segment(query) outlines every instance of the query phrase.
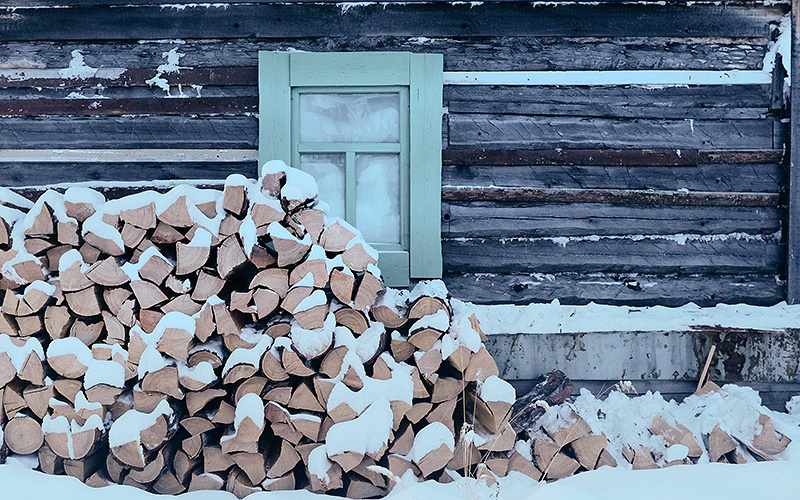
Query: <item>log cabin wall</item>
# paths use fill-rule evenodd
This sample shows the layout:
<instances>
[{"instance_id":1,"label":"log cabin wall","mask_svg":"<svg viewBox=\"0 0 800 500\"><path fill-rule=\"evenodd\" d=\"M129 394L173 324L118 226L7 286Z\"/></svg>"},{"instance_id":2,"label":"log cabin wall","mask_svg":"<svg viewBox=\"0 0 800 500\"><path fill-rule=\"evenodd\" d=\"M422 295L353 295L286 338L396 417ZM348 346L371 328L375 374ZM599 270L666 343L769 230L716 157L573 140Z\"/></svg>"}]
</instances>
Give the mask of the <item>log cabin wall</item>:
<instances>
[{"instance_id":1,"label":"log cabin wall","mask_svg":"<svg viewBox=\"0 0 800 500\"><path fill-rule=\"evenodd\" d=\"M258 121L257 52L263 50L436 52L444 54L442 233L445 281L454 296L476 302L524 303L559 298L562 303L664 304L739 302L770 305L784 299L786 167L784 146L789 138L782 66L763 74L766 55L790 6L771 2L662 2L538 3L506 1L481 2L389 2L363 4L250 1L219 4L177 4L154 0L65 0L54 8L39 0L2 0L0 8L0 185L27 186L79 181L149 181L155 179L220 179L234 172L255 176ZM703 78L711 73L728 84L669 84L669 78ZM542 83L548 71L568 71L577 79L557 85ZM609 85L596 85L592 78L608 78ZM643 77L644 83L632 86L627 79Z\"/></svg>"}]
</instances>

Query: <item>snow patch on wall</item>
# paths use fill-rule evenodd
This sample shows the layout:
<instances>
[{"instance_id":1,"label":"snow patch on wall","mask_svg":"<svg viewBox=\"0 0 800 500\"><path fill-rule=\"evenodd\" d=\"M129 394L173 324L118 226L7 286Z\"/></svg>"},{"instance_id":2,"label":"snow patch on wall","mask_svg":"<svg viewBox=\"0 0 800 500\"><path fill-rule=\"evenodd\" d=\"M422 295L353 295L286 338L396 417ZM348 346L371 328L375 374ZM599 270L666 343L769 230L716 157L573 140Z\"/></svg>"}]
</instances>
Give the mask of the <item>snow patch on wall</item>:
<instances>
[{"instance_id":1,"label":"snow patch on wall","mask_svg":"<svg viewBox=\"0 0 800 500\"><path fill-rule=\"evenodd\" d=\"M71 52L72 58L68 67L57 71L62 78L71 79L87 79L96 75L98 69L89 67L85 62L82 53L78 50L74 50Z\"/></svg>"}]
</instances>

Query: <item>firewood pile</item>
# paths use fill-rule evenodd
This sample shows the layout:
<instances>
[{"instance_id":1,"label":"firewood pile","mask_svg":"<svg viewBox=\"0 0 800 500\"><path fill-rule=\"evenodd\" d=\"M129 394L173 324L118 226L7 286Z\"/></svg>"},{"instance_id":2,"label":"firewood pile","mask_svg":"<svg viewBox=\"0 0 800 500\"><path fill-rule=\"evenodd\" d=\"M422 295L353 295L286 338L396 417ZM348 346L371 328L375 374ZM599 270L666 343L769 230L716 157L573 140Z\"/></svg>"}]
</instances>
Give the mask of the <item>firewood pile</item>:
<instances>
[{"instance_id":1,"label":"firewood pile","mask_svg":"<svg viewBox=\"0 0 800 500\"><path fill-rule=\"evenodd\" d=\"M529 475L548 481L564 478L580 472L594 470L606 465L613 467L622 466L638 470L711 462L739 464L757 461L771 461L787 447L791 440L777 430L770 416L751 407L739 417L744 421L752 418L746 429L729 429L727 433L717 424L707 432L697 434L678 421L657 414L646 420L645 435L655 437L656 446L626 443L618 439L613 442L602 432L594 432L588 422L578 414L570 403L554 406L534 404L525 406L541 408L534 420L524 419L528 425L519 425L515 420L523 413L516 413L512 423L522 441L517 445L517 449L525 448L525 455L531 457L535 468ZM552 375L543 385L548 390L542 391L532 390L531 395L543 395L538 401L545 401L562 387L563 381ZM715 393L721 397L728 397L723 389L709 381L695 395Z\"/></svg>"},{"instance_id":2,"label":"firewood pile","mask_svg":"<svg viewBox=\"0 0 800 500\"><path fill-rule=\"evenodd\" d=\"M46 191L34 204L0 189L0 375L2 459L8 454L38 454L42 472L72 475L92 486L119 483L167 494L198 490L227 490L241 498L254 491L304 488L357 498L384 496L396 483L389 478L411 471L418 477L450 482L456 474L505 474L512 469L534 475L534 464L514 450L516 435L508 421L515 390L500 378L476 319L463 304L449 298L442 282L422 283L411 292L386 289L377 266L377 253L344 221L327 217L316 201L316 185L310 175L271 161L258 181L231 175L221 191L179 186L164 194L146 191L111 201L89 188L71 187L64 192Z\"/></svg>"}]
</instances>

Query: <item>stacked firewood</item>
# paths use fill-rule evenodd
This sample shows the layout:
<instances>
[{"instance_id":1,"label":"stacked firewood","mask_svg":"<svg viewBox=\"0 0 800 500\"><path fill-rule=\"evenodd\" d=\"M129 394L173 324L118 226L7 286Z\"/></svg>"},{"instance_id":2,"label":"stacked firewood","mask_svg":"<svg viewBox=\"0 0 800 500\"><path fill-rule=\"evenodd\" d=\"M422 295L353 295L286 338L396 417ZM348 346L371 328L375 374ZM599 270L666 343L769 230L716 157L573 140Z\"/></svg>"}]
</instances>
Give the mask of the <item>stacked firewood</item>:
<instances>
[{"instance_id":1,"label":"stacked firewood","mask_svg":"<svg viewBox=\"0 0 800 500\"><path fill-rule=\"evenodd\" d=\"M517 436L508 423L515 392L499 375L475 316L460 302L449 299L441 282L423 283L410 292L387 289L382 282L375 251L344 221L329 218L316 204L316 183L306 174L271 161L258 182L231 175L221 191L179 186L164 194L147 191L111 201L89 188L73 187L62 193L48 190L34 204L0 189L0 378L2 453L38 454L42 472L70 474L93 486L120 483L162 493L225 488L241 498L254 491L302 488L362 498L384 495L404 473L448 482L457 474L535 472L532 462L513 450Z\"/></svg>"},{"instance_id":2,"label":"stacked firewood","mask_svg":"<svg viewBox=\"0 0 800 500\"><path fill-rule=\"evenodd\" d=\"M657 414L648 421L647 435L659 438L657 450L642 444L633 445L621 442L611 443L603 432L593 432L589 424L567 403L557 406L540 405L548 409L538 414L538 418L525 421L533 425L522 429L512 420L521 437L526 437L525 453L532 458L536 469L531 475L548 481L564 478L580 472L598 469L604 465L618 467L618 459L634 470L649 469L686 464L695 464L702 461L736 464L777 460L776 456L785 450L791 440L785 435L776 430L771 418L766 414L753 409L739 418L752 417L754 426L761 429L754 434L733 430L723 431L718 423L710 432L703 432L698 436L681 423ZM725 391L711 381L695 394L701 395L714 391L724 397Z\"/></svg>"}]
</instances>

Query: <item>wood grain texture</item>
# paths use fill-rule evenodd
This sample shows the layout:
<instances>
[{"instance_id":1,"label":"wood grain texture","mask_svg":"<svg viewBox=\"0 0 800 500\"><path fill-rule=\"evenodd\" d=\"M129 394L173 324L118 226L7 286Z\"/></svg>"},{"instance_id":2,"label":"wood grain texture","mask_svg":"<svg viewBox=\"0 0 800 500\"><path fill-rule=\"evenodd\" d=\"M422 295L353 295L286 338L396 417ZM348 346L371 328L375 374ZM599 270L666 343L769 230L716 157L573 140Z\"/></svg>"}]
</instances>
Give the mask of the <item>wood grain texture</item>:
<instances>
[{"instance_id":1,"label":"wood grain texture","mask_svg":"<svg viewBox=\"0 0 800 500\"><path fill-rule=\"evenodd\" d=\"M501 149L592 148L684 148L709 149L773 149L773 119L747 120L719 120L621 119L560 116L551 117L487 114L471 114L450 114L448 119L449 137L449 147Z\"/></svg>"},{"instance_id":2,"label":"wood grain texture","mask_svg":"<svg viewBox=\"0 0 800 500\"><path fill-rule=\"evenodd\" d=\"M506 237L510 235L520 237L610 235L673 234L680 233L703 234L722 234L740 232L751 234L771 234L781 229L780 210L773 208L728 207L619 206L615 205L586 203L572 204L532 204L476 202L472 203L443 203L442 236L447 238Z\"/></svg>"},{"instance_id":3,"label":"wood grain texture","mask_svg":"<svg viewBox=\"0 0 800 500\"><path fill-rule=\"evenodd\" d=\"M717 206L777 207L780 203L780 195L767 193L727 193L624 190L536 189L522 188L468 187L460 188L444 186L442 192L442 200L458 202L482 201L526 203L605 203L631 205Z\"/></svg>"},{"instance_id":4,"label":"wood grain texture","mask_svg":"<svg viewBox=\"0 0 800 500\"><path fill-rule=\"evenodd\" d=\"M255 178L257 174L256 161L250 162L149 162L127 163L94 163L90 162L72 163L45 162L41 163L31 162L0 162L0 176L3 180L2 185L7 187L44 185L67 182L104 181L114 182L191 179L223 179L232 174L240 174L250 178Z\"/></svg>"},{"instance_id":5,"label":"wood grain texture","mask_svg":"<svg viewBox=\"0 0 800 500\"><path fill-rule=\"evenodd\" d=\"M317 52L338 51L409 51L417 53L443 53L445 71L588 70L676 69L719 70L761 70L769 39L766 32L755 37L735 38L706 37L702 38L663 37L588 37L492 36L476 38L411 37L385 35L363 36L358 35L264 40L233 39L229 40L183 40L179 47L181 65L191 67L226 66L257 66L257 52L292 49ZM73 50L80 50L89 66L95 68L149 68L154 72L156 67L164 62L162 54L177 46L170 40L120 40L105 42L51 42L43 41L0 43L0 60L7 61L7 68L67 68Z\"/></svg>"},{"instance_id":6,"label":"wood grain texture","mask_svg":"<svg viewBox=\"0 0 800 500\"><path fill-rule=\"evenodd\" d=\"M156 68L136 68L130 69L118 68L119 61L111 61L112 67L119 70L81 79L62 78L55 70L36 71L37 69L21 68L7 71L9 75L0 74L0 88L24 87L61 88L67 86L74 86L83 88L101 86L106 87L154 87L148 81L157 75ZM179 71L157 74L170 85L189 85L246 86L257 86L257 67L239 67L217 66L218 67L183 68Z\"/></svg>"},{"instance_id":7,"label":"wood grain texture","mask_svg":"<svg viewBox=\"0 0 800 500\"><path fill-rule=\"evenodd\" d=\"M695 166L580 166L566 165L508 166L444 166L442 183L446 186L489 186L522 188L611 189L641 189L670 190L687 189L691 191L749 192L778 193L786 178L785 168L775 163L759 164L707 164Z\"/></svg>"},{"instance_id":8,"label":"wood grain texture","mask_svg":"<svg viewBox=\"0 0 800 500\"><path fill-rule=\"evenodd\" d=\"M568 242L555 238L474 238L442 239L444 273L461 272L473 273L492 272L532 272L551 273L576 271L585 272L693 273L733 274L737 273L774 274L780 270L785 252L775 238L757 239L731 238L720 240L706 237L708 241L693 238L683 242L653 237L594 238L590 236Z\"/></svg>"},{"instance_id":9,"label":"wood grain texture","mask_svg":"<svg viewBox=\"0 0 800 500\"><path fill-rule=\"evenodd\" d=\"M590 302L619 305L648 306L652 305L679 306L692 302L704 307L711 306L721 303L744 303L760 305L773 305L785 299L785 287L772 274L722 275L644 275L568 273L558 274L480 274L459 273L444 275L444 281L454 297L469 297L470 301L483 304L549 302L557 298L563 304L586 304Z\"/></svg>"},{"instance_id":10,"label":"wood grain texture","mask_svg":"<svg viewBox=\"0 0 800 500\"><path fill-rule=\"evenodd\" d=\"M707 119L760 119L767 113L770 105L771 89L769 85L705 85L707 86L652 88L612 86L566 87L534 86L446 86L445 100L451 113L476 113L561 116L617 117Z\"/></svg>"},{"instance_id":11,"label":"wood grain texture","mask_svg":"<svg viewBox=\"0 0 800 500\"><path fill-rule=\"evenodd\" d=\"M176 98L172 99L158 98L85 99L28 99L0 100L0 115L11 116L74 115L77 116L111 116L155 114L160 115L214 114L239 115L258 112L258 97L228 98L196 97L194 98Z\"/></svg>"},{"instance_id":12,"label":"wood grain texture","mask_svg":"<svg viewBox=\"0 0 800 500\"><path fill-rule=\"evenodd\" d=\"M523 2L474 4L370 4L345 10L336 5L286 3L274 4L188 4L180 8L162 7L157 5L106 7L83 6L42 9L22 7L0 18L0 35L7 41L34 40L97 40L120 39L273 38L352 35L443 36L450 37L506 35L513 36L614 36L624 32L627 36L660 36L693 37L699 36L740 37L766 36L769 22L777 23L786 11L786 6L701 5L692 6L619 4L586 5L576 4L533 6Z\"/></svg>"},{"instance_id":13,"label":"wood grain texture","mask_svg":"<svg viewBox=\"0 0 800 500\"><path fill-rule=\"evenodd\" d=\"M0 148L80 149L85 148L171 148L251 148L257 145L257 118L250 116L227 117L223 116L200 117L178 116L108 117L76 117L49 116L32 118L3 118L4 133L0 135Z\"/></svg>"},{"instance_id":14,"label":"wood grain texture","mask_svg":"<svg viewBox=\"0 0 800 500\"><path fill-rule=\"evenodd\" d=\"M610 166L616 165L633 166L695 166L700 164L747 163L783 163L785 156L783 149L714 151L710 150L701 151L689 148L669 149L646 148L648 149L541 149L537 150L447 149L443 151L443 164L467 166L475 165L516 166L543 165Z\"/></svg>"}]
</instances>

